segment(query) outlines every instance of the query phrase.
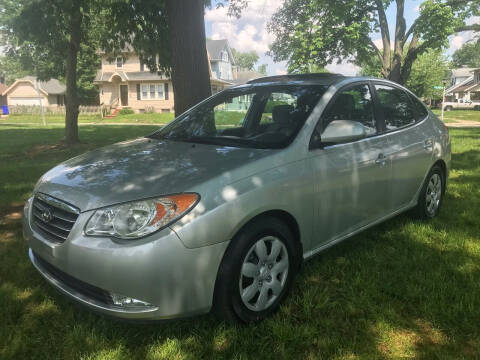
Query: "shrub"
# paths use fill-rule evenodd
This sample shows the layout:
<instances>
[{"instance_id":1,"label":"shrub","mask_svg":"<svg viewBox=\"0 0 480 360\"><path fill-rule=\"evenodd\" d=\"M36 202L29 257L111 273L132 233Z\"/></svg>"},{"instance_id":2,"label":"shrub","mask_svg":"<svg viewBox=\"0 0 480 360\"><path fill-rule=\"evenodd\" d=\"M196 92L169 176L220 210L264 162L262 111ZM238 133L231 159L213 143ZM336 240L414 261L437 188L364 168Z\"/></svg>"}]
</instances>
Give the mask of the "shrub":
<instances>
[{"instance_id":1,"label":"shrub","mask_svg":"<svg viewBox=\"0 0 480 360\"><path fill-rule=\"evenodd\" d=\"M129 107L125 107L127 108L122 108L119 112L120 115L125 115L134 114L134 110Z\"/></svg>"},{"instance_id":2,"label":"shrub","mask_svg":"<svg viewBox=\"0 0 480 360\"><path fill-rule=\"evenodd\" d=\"M145 109L145 113L155 113L155 108L152 106L146 106Z\"/></svg>"}]
</instances>

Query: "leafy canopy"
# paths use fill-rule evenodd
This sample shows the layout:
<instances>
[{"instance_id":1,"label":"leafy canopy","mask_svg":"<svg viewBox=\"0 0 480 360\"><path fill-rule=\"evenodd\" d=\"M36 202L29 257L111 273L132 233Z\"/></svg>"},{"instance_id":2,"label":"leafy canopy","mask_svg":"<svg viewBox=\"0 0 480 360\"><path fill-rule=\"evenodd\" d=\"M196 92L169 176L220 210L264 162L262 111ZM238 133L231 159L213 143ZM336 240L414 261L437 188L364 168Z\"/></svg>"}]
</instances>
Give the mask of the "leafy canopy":
<instances>
[{"instance_id":1,"label":"leafy canopy","mask_svg":"<svg viewBox=\"0 0 480 360\"><path fill-rule=\"evenodd\" d=\"M464 44L460 49L456 50L452 56L452 67L469 67L476 68L480 67L480 41L475 42L471 41L473 42L468 42Z\"/></svg>"},{"instance_id":2,"label":"leafy canopy","mask_svg":"<svg viewBox=\"0 0 480 360\"><path fill-rule=\"evenodd\" d=\"M404 84L409 76L412 65L418 56L430 49L440 49L448 45L448 36L458 31L475 30L476 25L466 25L465 21L468 17L480 13L480 0L424 0L420 6L420 15L408 29L404 18L405 6L404 0L338 0L334 2L327 0L286 0L282 6L273 16L268 25L269 31L273 33L276 39L271 46L270 52L276 61L287 61L289 71L307 71L311 65L323 67L335 61L341 60L354 61L358 63L368 63L374 55L379 59L381 66L381 76ZM387 20L386 11L390 6L396 10L395 26L391 29ZM378 46L373 40L380 37L382 45ZM395 40L390 40L390 30L394 30ZM409 44L405 57L403 57L404 45ZM389 51L385 52L381 49L393 49L393 54Z\"/></svg>"},{"instance_id":3,"label":"leafy canopy","mask_svg":"<svg viewBox=\"0 0 480 360\"><path fill-rule=\"evenodd\" d=\"M258 62L259 58L258 54L254 51L246 52L242 52L238 51L234 48L232 48L232 53L235 60L236 65L237 65L244 70L253 70L256 63Z\"/></svg>"}]
</instances>

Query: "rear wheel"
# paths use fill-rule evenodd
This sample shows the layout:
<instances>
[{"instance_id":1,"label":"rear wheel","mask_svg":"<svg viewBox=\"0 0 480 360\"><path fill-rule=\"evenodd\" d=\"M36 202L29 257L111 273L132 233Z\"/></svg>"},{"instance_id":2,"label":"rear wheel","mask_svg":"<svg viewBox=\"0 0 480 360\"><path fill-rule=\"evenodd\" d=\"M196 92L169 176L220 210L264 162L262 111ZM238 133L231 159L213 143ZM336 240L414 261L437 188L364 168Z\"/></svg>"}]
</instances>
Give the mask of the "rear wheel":
<instances>
[{"instance_id":1,"label":"rear wheel","mask_svg":"<svg viewBox=\"0 0 480 360\"><path fill-rule=\"evenodd\" d=\"M445 190L445 178L443 170L439 165L435 165L430 171L422 188L416 208L414 210L416 217L423 219L429 219L438 215L442 203Z\"/></svg>"},{"instance_id":2,"label":"rear wheel","mask_svg":"<svg viewBox=\"0 0 480 360\"><path fill-rule=\"evenodd\" d=\"M213 311L223 319L232 322L251 322L260 321L275 311L286 296L291 286L297 267L297 257L293 234L288 227L278 219L271 217L264 217L253 222L238 233L227 250L222 261L217 278L215 290Z\"/></svg>"},{"instance_id":3,"label":"rear wheel","mask_svg":"<svg viewBox=\"0 0 480 360\"><path fill-rule=\"evenodd\" d=\"M446 106L445 109L445 111L449 111L453 110L452 106Z\"/></svg>"}]
</instances>

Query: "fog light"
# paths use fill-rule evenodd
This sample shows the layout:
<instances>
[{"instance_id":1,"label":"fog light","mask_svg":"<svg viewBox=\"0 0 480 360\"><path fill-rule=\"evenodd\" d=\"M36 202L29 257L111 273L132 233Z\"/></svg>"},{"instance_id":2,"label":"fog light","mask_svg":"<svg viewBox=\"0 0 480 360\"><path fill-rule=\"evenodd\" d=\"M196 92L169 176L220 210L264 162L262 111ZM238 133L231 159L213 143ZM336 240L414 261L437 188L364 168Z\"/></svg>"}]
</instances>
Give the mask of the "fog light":
<instances>
[{"instance_id":1,"label":"fog light","mask_svg":"<svg viewBox=\"0 0 480 360\"><path fill-rule=\"evenodd\" d=\"M110 293L111 297L114 304L114 305L124 307L139 307L150 308L154 307L153 305L143 301L133 298L117 294Z\"/></svg>"}]
</instances>

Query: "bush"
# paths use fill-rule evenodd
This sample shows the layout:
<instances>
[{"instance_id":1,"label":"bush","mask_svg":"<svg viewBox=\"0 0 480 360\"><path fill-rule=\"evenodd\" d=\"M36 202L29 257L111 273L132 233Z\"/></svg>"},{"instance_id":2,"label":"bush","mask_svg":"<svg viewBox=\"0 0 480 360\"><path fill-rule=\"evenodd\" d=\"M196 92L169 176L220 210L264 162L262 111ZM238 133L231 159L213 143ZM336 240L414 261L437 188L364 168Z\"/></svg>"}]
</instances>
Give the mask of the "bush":
<instances>
[{"instance_id":1,"label":"bush","mask_svg":"<svg viewBox=\"0 0 480 360\"><path fill-rule=\"evenodd\" d=\"M133 114L135 113L133 109L129 107L125 107L127 108L122 108L119 112L120 115L126 115Z\"/></svg>"},{"instance_id":2,"label":"bush","mask_svg":"<svg viewBox=\"0 0 480 360\"><path fill-rule=\"evenodd\" d=\"M145 113L155 113L155 108L152 106L146 106L145 109Z\"/></svg>"}]
</instances>

